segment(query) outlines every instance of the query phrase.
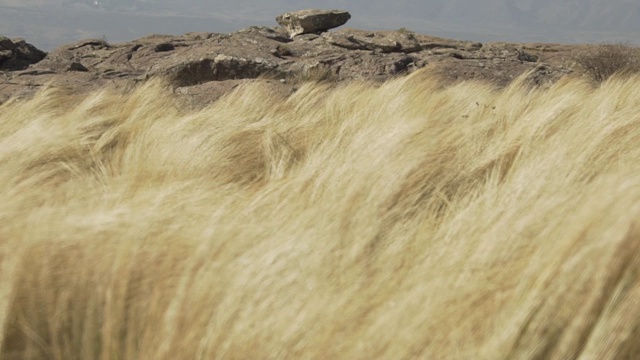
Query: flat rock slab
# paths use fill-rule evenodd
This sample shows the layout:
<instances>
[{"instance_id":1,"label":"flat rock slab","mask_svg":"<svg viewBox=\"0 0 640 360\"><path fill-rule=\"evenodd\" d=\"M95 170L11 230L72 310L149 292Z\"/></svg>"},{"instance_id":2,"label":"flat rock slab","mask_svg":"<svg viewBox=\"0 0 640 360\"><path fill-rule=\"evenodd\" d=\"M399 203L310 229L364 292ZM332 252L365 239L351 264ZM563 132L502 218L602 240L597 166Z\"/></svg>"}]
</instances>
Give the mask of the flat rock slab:
<instances>
[{"instance_id":1,"label":"flat rock slab","mask_svg":"<svg viewBox=\"0 0 640 360\"><path fill-rule=\"evenodd\" d=\"M345 24L351 17L349 12L341 10L328 10L311 9L285 13L276 17L276 21L285 28L291 37L303 34L322 32Z\"/></svg>"}]
</instances>

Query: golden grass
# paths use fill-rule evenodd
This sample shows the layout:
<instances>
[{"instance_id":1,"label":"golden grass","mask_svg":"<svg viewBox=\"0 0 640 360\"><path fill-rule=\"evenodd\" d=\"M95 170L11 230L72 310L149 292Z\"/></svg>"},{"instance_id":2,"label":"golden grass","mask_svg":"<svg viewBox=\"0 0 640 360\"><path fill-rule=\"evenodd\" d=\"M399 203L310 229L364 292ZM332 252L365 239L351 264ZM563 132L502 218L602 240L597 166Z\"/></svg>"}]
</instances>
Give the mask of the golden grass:
<instances>
[{"instance_id":1,"label":"golden grass","mask_svg":"<svg viewBox=\"0 0 640 360\"><path fill-rule=\"evenodd\" d=\"M502 91L477 83L462 83L443 88L425 71L378 86L359 83L342 86L307 84L289 98L281 98L260 82L248 84L201 111L185 112L162 84L150 83L129 94L95 93L82 98L66 96L49 88L28 102L8 102L0 107L0 309L2 359L627 359L640 357L640 77L614 78L597 89L580 80L564 79L545 90L530 90L519 80Z\"/></svg>"}]
</instances>

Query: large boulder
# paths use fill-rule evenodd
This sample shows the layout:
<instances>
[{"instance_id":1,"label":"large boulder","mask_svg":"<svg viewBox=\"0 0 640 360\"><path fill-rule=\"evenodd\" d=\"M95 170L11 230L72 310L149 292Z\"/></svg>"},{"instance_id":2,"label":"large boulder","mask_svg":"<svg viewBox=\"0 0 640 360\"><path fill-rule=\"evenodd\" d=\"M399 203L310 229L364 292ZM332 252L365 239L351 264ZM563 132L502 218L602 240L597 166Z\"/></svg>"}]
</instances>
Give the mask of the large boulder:
<instances>
[{"instance_id":1,"label":"large boulder","mask_svg":"<svg viewBox=\"0 0 640 360\"><path fill-rule=\"evenodd\" d=\"M326 10L311 9L285 13L276 17L276 21L287 30L291 37L302 34L323 32L340 26L346 23L351 17L350 12L339 10Z\"/></svg>"}]
</instances>

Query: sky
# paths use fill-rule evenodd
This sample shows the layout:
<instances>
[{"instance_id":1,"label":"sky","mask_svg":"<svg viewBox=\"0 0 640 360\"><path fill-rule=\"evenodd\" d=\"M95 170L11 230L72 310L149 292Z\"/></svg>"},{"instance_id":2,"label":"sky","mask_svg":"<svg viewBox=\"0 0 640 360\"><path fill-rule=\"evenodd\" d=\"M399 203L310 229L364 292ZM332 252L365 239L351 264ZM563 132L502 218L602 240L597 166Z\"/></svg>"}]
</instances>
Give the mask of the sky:
<instances>
[{"instance_id":1,"label":"sky","mask_svg":"<svg viewBox=\"0 0 640 360\"><path fill-rule=\"evenodd\" d=\"M640 36L640 0L315 0L224 0L0 0L0 35L24 38L41 49L49 51L61 45L88 38L103 38L112 42L124 42L151 34L180 34L193 31L226 33L250 26L277 26L275 17L284 12L312 8L349 10L353 18L344 26L370 30L390 30L404 28L421 33L463 40L482 41L586 43L619 42L638 43Z\"/></svg>"}]
</instances>

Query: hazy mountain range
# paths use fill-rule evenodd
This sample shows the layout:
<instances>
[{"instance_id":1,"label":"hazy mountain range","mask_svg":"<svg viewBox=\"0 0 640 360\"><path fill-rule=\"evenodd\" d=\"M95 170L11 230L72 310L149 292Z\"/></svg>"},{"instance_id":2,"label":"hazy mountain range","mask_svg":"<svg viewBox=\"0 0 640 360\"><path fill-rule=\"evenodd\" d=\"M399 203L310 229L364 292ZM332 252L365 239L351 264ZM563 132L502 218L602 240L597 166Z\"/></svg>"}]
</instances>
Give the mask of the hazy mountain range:
<instances>
[{"instance_id":1,"label":"hazy mountain range","mask_svg":"<svg viewBox=\"0 0 640 360\"><path fill-rule=\"evenodd\" d=\"M640 2L625 0L567 0L563 1L541 0L371 0L275 1L241 0L230 1L190 0L177 1L173 0L0 0L0 34L13 37L23 37L45 50L83 38L104 36L111 41L125 41L152 33L178 34L191 31L229 32L251 25L276 26L275 16L283 12L307 8L337 8L349 10L353 16L347 26L370 29L397 29L402 27L423 33L469 40L486 41L490 40L556 42L637 42L640 34Z\"/></svg>"}]
</instances>

